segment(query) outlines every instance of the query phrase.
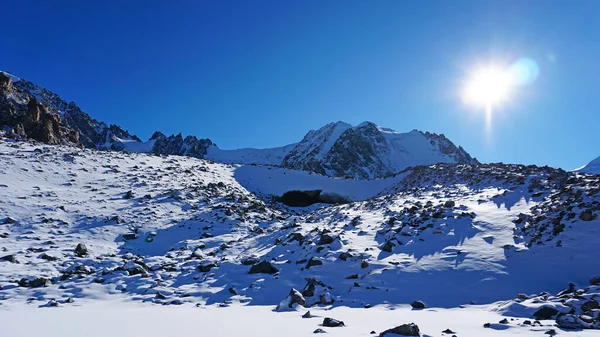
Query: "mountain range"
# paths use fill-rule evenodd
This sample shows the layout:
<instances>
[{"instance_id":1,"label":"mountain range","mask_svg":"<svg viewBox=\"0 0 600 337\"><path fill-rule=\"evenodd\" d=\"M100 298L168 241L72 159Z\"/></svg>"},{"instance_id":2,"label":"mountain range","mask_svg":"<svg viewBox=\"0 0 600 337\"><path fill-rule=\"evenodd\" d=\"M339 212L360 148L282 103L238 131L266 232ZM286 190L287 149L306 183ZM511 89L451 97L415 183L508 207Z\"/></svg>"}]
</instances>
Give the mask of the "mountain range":
<instances>
[{"instance_id":1,"label":"mountain range","mask_svg":"<svg viewBox=\"0 0 600 337\"><path fill-rule=\"evenodd\" d=\"M194 136L184 137L180 134L167 136L157 131L145 143L118 125L97 121L73 102L68 102L55 93L6 72L0 72L0 125L8 132L20 137L33 139L50 144L68 143L92 149L103 150L191 156L225 163L274 165L292 169L302 170L335 177L366 179L381 178L392 175L412 166L445 163L475 164L479 162L461 147L454 144L443 135L415 130L404 133L381 127L371 122L365 122L355 126L339 121L308 132L300 142L276 148L223 150L209 139L200 139Z\"/></svg>"}]
</instances>

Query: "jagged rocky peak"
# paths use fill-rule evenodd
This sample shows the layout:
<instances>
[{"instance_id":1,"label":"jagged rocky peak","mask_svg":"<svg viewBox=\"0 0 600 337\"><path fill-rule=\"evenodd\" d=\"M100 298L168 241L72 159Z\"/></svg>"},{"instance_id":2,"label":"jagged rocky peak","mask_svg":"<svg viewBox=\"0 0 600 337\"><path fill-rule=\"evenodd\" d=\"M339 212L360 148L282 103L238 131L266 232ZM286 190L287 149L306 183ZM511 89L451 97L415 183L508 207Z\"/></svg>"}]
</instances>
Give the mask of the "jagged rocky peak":
<instances>
[{"instance_id":1,"label":"jagged rocky peak","mask_svg":"<svg viewBox=\"0 0 600 337\"><path fill-rule=\"evenodd\" d=\"M125 148L123 141L128 140L139 141L138 137L130 134L117 125L107 125L92 118L78 107L74 102L67 102L53 92L5 72L0 72L0 125L12 135L17 137L34 139L48 144L73 144L95 149L120 151Z\"/></svg>"},{"instance_id":2,"label":"jagged rocky peak","mask_svg":"<svg viewBox=\"0 0 600 337\"><path fill-rule=\"evenodd\" d=\"M202 158L206 155L209 146L214 145L210 139L199 139L194 136L188 136L184 138L181 133L167 137L163 133L156 131L149 140L153 143L151 152L158 154L171 155L183 155Z\"/></svg>"},{"instance_id":3,"label":"jagged rocky peak","mask_svg":"<svg viewBox=\"0 0 600 337\"><path fill-rule=\"evenodd\" d=\"M457 147L443 135L414 130L407 133L402 133L382 127L367 121L354 127L346 123L341 122L331 123L318 130L311 130L303 139L284 159L282 165L289 168L304 170L337 177L357 178L364 179L385 177L397 173L409 166L424 165L439 163L453 163L474 164L479 162L470 156L462 147Z\"/></svg>"}]
</instances>

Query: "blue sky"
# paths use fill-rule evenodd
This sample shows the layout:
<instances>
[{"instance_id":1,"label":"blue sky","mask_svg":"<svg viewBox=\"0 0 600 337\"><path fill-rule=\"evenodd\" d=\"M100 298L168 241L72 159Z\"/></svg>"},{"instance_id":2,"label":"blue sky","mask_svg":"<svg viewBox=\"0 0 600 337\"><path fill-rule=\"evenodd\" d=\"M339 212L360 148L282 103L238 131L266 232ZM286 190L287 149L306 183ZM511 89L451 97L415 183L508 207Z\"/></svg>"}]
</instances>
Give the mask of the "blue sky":
<instances>
[{"instance_id":1,"label":"blue sky","mask_svg":"<svg viewBox=\"0 0 600 337\"><path fill-rule=\"evenodd\" d=\"M244 1L23 1L3 3L0 68L47 88L76 103L96 119L120 125L146 140L156 129L168 134L180 132L210 139L225 149L244 147L272 147L299 141L308 130L339 119L354 124L367 120L400 131L420 130L442 133L482 161L548 165L572 169L600 155L600 60L599 1ZM521 57L533 58L541 70L536 82L515 92L508 103L495 107L491 132L485 130L485 113L461 102L460 91L468 72L484 63L507 64Z\"/></svg>"}]
</instances>

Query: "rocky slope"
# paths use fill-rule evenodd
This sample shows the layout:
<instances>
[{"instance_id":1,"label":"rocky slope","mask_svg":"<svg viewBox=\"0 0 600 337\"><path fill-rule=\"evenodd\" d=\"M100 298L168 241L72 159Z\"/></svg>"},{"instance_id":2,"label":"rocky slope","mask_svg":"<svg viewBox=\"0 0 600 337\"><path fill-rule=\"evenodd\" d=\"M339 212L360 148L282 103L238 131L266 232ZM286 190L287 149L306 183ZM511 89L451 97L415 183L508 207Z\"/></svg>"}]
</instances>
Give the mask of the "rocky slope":
<instances>
[{"instance_id":1,"label":"rocky slope","mask_svg":"<svg viewBox=\"0 0 600 337\"><path fill-rule=\"evenodd\" d=\"M91 149L192 156L227 163L254 164L266 164L307 171L329 176L362 179L387 177L410 166L440 163L458 163L469 164L478 163L463 148L457 147L443 135L417 131L401 133L366 122L355 127L342 122L331 123L317 130L309 131L301 142L277 148L257 149L222 150L208 139L199 139L193 136L184 137L180 134L167 136L157 131L146 143L119 126L98 121L92 118L74 103L65 101L55 93L5 72L0 72L0 127L15 137L34 139L49 144L75 144Z\"/></svg>"}]
</instances>

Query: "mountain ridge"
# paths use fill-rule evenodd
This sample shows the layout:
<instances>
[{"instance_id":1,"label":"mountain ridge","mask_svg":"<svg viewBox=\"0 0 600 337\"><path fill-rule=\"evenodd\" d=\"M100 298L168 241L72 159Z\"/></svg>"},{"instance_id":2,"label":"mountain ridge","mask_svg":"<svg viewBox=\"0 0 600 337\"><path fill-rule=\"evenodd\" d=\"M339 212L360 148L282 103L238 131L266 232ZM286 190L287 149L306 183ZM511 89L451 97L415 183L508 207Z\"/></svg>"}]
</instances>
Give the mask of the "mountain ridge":
<instances>
[{"instance_id":1,"label":"mountain ridge","mask_svg":"<svg viewBox=\"0 0 600 337\"><path fill-rule=\"evenodd\" d=\"M395 174L410 166L444 163L477 164L477 159L470 156L461 146L457 146L443 135L415 130L403 133L366 121L356 126L340 121L329 123L318 129L308 131L300 142L279 147L262 149L243 148L232 150L222 150L208 138L202 139L192 135L183 137L181 133L168 136L157 130L146 143L118 125L105 123L94 119L73 102L68 102L55 93L6 72L0 72L0 124L10 136L29 138L51 144L72 144L99 150L151 153L163 155L181 155L207 159L224 163L270 165L307 171L328 176L361 179L381 178Z\"/></svg>"}]
</instances>

